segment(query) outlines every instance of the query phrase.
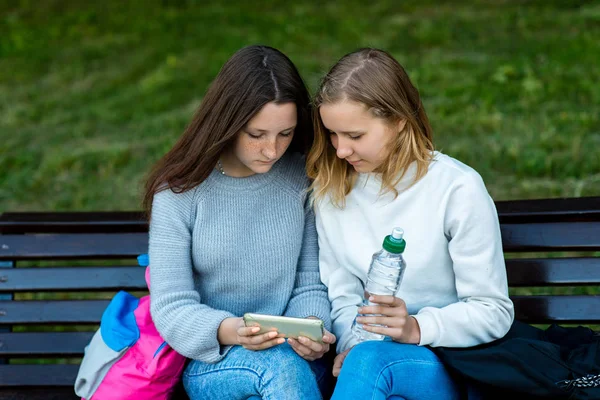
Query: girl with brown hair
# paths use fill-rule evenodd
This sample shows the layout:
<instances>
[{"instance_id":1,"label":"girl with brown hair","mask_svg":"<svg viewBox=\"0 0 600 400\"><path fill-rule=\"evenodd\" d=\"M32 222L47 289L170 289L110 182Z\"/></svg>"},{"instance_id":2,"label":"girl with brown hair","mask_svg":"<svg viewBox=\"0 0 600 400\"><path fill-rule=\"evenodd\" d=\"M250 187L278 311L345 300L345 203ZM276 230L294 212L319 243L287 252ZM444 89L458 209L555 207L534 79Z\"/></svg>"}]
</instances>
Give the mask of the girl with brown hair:
<instances>
[{"instance_id":1,"label":"girl with brown hair","mask_svg":"<svg viewBox=\"0 0 600 400\"><path fill-rule=\"evenodd\" d=\"M401 65L386 52L375 49L362 49L341 58L323 79L316 96L314 117L315 139L307 160L308 175L313 179L314 201L319 238L321 278L327 287L332 305L332 326L338 342L333 374L339 377L333 398L414 399L457 399L460 391L438 358L427 346L466 347L488 342L501 337L508 331L514 316L512 303L509 297L498 219L494 204L479 174L470 167L434 149L432 130L419 94ZM394 227L403 227L406 244L404 255L407 265L401 285L395 296L371 296L368 300L376 305L362 306L363 290L372 254L381 248L381 243ZM389 340L360 343L350 329L358 313L357 322L369 332L385 335Z\"/></svg>"},{"instance_id":2,"label":"girl with brown hair","mask_svg":"<svg viewBox=\"0 0 600 400\"><path fill-rule=\"evenodd\" d=\"M150 216L149 244L151 313L157 329L166 342L181 354L191 359L183 375L184 386L191 400L209 398L320 399L318 384L324 382L325 372L319 360L336 338L327 331L321 344L305 338L285 341L276 331L257 335L258 328L244 326L241 316L248 312L283 316L320 318L330 330L330 308L326 289L319 279L317 238L312 210L306 198L308 181L305 175L303 154L312 141L309 94L294 64L280 51L264 46L249 46L238 51L227 61L209 88L194 118L174 147L157 163L148 180L144 202Z\"/></svg>"}]
</instances>

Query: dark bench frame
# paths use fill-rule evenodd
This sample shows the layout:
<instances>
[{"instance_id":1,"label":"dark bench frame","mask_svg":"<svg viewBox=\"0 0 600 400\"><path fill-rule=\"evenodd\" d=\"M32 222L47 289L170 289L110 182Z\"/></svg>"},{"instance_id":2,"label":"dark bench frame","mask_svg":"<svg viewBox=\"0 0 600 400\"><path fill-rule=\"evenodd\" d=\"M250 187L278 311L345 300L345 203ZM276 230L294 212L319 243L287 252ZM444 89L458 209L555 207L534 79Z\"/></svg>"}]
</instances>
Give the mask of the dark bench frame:
<instances>
[{"instance_id":1,"label":"dark bench frame","mask_svg":"<svg viewBox=\"0 0 600 400\"><path fill-rule=\"evenodd\" d=\"M78 364L20 364L16 362L34 358L54 359L79 357L94 332L81 332L68 327L97 324L110 296L100 299L18 300L19 293L114 292L118 290L145 291L144 270L135 264L135 256L147 252L147 224L140 212L85 212L81 213L0 213L0 399L75 399L72 387L78 368ZM600 197L497 202L505 254L510 255L528 253L526 258L507 258L507 269L510 287L571 287L600 285L600 223ZM513 295L517 319L530 323L600 324L600 295ZM66 326L66 332L18 332L14 326ZM127 260L127 265L94 265L89 264L98 260ZM35 268L40 261L57 261L52 267ZM552 252L579 252L574 256L556 255ZM68 261L77 261L75 266L63 266ZM23 261L34 265L17 268Z\"/></svg>"}]
</instances>

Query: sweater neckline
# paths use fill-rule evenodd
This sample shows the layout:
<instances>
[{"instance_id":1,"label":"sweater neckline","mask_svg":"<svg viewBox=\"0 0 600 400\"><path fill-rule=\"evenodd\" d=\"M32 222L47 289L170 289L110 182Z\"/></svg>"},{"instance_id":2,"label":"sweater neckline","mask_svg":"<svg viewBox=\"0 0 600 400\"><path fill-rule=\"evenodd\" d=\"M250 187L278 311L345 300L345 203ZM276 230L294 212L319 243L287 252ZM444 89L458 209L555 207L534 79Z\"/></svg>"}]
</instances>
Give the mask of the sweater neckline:
<instances>
[{"instance_id":1,"label":"sweater neckline","mask_svg":"<svg viewBox=\"0 0 600 400\"><path fill-rule=\"evenodd\" d=\"M214 167L206 181L210 183L210 184L229 189L238 190L252 190L261 188L272 182L280 173L281 166L285 161L286 156L284 156L274 164L270 171L263 173L258 173L245 177L234 177L223 174Z\"/></svg>"}]
</instances>

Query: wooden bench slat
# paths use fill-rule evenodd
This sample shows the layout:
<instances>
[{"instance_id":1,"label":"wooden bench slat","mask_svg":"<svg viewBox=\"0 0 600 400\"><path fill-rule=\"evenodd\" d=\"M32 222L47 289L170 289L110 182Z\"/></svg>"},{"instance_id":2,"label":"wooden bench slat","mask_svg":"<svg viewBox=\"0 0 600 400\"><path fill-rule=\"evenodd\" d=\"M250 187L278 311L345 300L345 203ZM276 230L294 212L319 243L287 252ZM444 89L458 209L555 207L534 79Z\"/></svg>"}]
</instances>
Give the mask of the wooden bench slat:
<instances>
[{"instance_id":1,"label":"wooden bench slat","mask_svg":"<svg viewBox=\"0 0 600 400\"><path fill-rule=\"evenodd\" d=\"M67 324L78 323L82 324L91 323L99 323L102 315L110 300L30 300L26 301L4 301L0 302L0 326L4 324Z\"/></svg>"},{"instance_id":2,"label":"wooden bench slat","mask_svg":"<svg viewBox=\"0 0 600 400\"><path fill-rule=\"evenodd\" d=\"M83 356L84 349L90 341L95 332L17 332L15 333L0 333L0 357L30 357L34 356L41 357L74 357Z\"/></svg>"},{"instance_id":3,"label":"wooden bench slat","mask_svg":"<svg viewBox=\"0 0 600 400\"><path fill-rule=\"evenodd\" d=\"M144 274L146 269L139 266L122 266L93 267L87 266L85 267L19 268L13 268L0 270L0 292L51 291L80 291L117 290L147 290Z\"/></svg>"},{"instance_id":4,"label":"wooden bench slat","mask_svg":"<svg viewBox=\"0 0 600 400\"><path fill-rule=\"evenodd\" d=\"M600 221L600 197L594 197L566 198L521 200L499 201L495 203L501 224L508 223L554 222L561 221Z\"/></svg>"},{"instance_id":5,"label":"wooden bench slat","mask_svg":"<svg viewBox=\"0 0 600 400\"><path fill-rule=\"evenodd\" d=\"M0 260L51 259L97 258L114 258L133 257L146 252L148 247L148 235L144 233L129 233L127 234L59 234L17 235L0 235ZM506 224L501 226L504 250L508 252L541 251L600 251L600 221L598 222L558 223Z\"/></svg>"},{"instance_id":6,"label":"wooden bench slat","mask_svg":"<svg viewBox=\"0 0 600 400\"><path fill-rule=\"evenodd\" d=\"M144 213L140 212L12 212L0 214L0 233L4 234L25 233L101 233L105 232L116 233L148 232L148 224Z\"/></svg>"},{"instance_id":7,"label":"wooden bench slat","mask_svg":"<svg viewBox=\"0 0 600 400\"><path fill-rule=\"evenodd\" d=\"M80 398L74 394L73 387L63 387L25 387L0 389L0 400L80 400Z\"/></svg>"},{"instance_id":8,"label":"wooden bench slat","mask_svg":"<svg viewBox=\"0 0 600 400\"><path fill-rule=\"evenodd\" d=\"M595 251L600 250L600 221L595 221L591 222L538 223L522 224L505 224L501 225L502 238L504 251L508 252L559 251Z\"/></svg>"},{"instance_id":9,"label":"wooden bench slat","mask_svg":"<svg viewBox=\"0 0 600 400\"><path fill-rule=\"evenodd\" d=\"M535 286L600 285L600 258L575 258L539 259L512 259L506 260L506 264L509 286L517 287L522 286Z\"/></svg>"},{"instance_id":10,"label":"wooden bench slat","mask_svg":"<svg viewBox=\"0 0 600 400\"><path fill-rule=\"evenodd\" d=\"M137 211L118 211L116 212L16 212L0 213L0 233L36 233L69 232L73 233L128 232L147 232L147 220L143 212ZM581 221L600 220L600 196L592 197L497 201L496 206L501 223L519 223L561 221Z\"/></svg>"},{"instance_id":11,"label":"wooden bench slat","mask_svg":"<svg viewBox=\"0 0 600 400\"><path fill-rule=\"evenodd\" d=\"M586 324L596 324L600 323L600 295L596 296L589 296L581 295L579 296L510 296L515 305L515 318L523 322L530 323L548 323L552 322L561 323Z\"/></svg>"},{"instance_id":12,"label":"wooden bench slat","mask_svg":"<svg viewBox=\"0 0 600 400\"><path fill-rule=\"evenodd\" d=\"M127 233L125 234L47 234L25 235L0 235L0 260L68 259L81 258L116 258L135 257L148 251L148 233Z\"/></svg>"},{"instance_id":13,"label":"wooden bench slat","mask_svg":"<svg viewBox=\"0 0 600 400\"><path fill-rule=\"evenodd\" d=\"M79 369L79 365L69 364L11 364L7 365L0 365L0 387L5 386L11 387L26 386L73 386Z\"/></svg>"}]
</instances>

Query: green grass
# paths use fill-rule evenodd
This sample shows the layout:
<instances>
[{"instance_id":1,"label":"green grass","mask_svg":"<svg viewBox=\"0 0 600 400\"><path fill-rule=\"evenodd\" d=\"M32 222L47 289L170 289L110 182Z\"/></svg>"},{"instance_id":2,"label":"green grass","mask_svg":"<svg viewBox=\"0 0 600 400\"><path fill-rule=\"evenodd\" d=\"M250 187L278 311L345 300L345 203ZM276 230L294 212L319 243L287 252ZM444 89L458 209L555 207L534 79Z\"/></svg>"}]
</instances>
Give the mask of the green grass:
<instances>
[{"instance_id":1,"label":"green grass","mask_svg":"<svg viewBox=\"0 0 600 400\"><path fill-rule=\"evenodd\" d=\"M142 182L151 165L169 149L188 123L206 88L226 59L244 44L263 43L282 49L297 65L313 91L321 75L342 55L364 45L389 49L406 68L420 90L434 129L437 148L479 170L495 200L509 199L600 195L600 39L600 1L456 1L450 2L385 0L373 2L355 1L340 3L269 1L260 2L224 1L209 5L196 1L131 1L109 0L95 4L87 1L22 1L0 2L0 211L110 210L139 209Z\"/></svg>"}]
</instances>

